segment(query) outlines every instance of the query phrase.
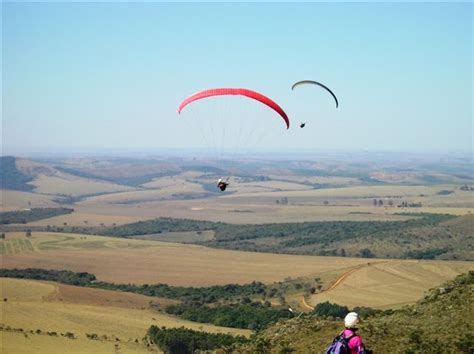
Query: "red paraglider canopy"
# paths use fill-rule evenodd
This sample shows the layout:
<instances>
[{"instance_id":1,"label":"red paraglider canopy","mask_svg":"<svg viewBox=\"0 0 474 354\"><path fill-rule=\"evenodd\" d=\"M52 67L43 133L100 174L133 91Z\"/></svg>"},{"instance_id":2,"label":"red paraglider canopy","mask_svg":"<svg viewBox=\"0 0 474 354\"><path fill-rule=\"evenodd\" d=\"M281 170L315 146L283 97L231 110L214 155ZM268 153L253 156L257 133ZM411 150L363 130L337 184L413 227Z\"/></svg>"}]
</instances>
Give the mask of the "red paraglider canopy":
<instances>
[{"instance_id":1,"label":"red paraglider canopy","mask_svg":"<svg viewBox=\"0 0 474 354\"><path fill-rule=\"evenodd\" d=\"M269 107L279 114L282 117L286 124L287 130L290 124L288 116L285 112L279 105L269 98L257 92L248 89L240 88L215 88L201 91L187 98L179 105L178 112L179 113L189 104L197 100L205 98L214 96L229 95L239 95L247 97L258 101Z\"/></svg>"}]
</instances>

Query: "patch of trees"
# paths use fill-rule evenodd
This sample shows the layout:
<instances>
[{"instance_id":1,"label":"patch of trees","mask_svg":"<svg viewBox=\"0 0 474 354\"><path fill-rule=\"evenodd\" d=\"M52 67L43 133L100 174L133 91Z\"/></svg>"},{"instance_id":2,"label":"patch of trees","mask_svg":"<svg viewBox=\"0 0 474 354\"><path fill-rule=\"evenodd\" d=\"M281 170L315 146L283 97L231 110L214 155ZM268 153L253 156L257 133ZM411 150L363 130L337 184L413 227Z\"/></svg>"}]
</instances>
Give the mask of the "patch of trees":
<instances>
[{"instance_id":1,"label":"patch of trees","mask_svg":"<svg viewBox=\"0 0 474 354\"><path fill-rule=\"evenodd\" d=\"M14 211L4 212L0 212L0 224L22 224L43 219L50 218L56 216L68 214L72 213L75 209L63 208L33 208L28 210Z\"/></svg>"},{"instance_id":2,"label":"patch of trees","mask_svg":"<svg viewBox=\"0 0 474 354\"><path fill-rule=\"evenodd\" d=\"M158 218L152 220L144 221L108 228L101 230L97 230L98 234L109 236L122 237L141 235L153 234L165 232L184 231L202 231L215 229L221 226L221 223L217 223L211 222L186 219L162 218Z\"/></svg>"},{"instance_id":3,"label":"patch of trees","mask_svg":"<svg viewBox=\"0 0 474 354\"><path fill-rule=\"evenodd\" d=\"M415 203L416 202L409 203L405 202L405 201L396 206L399 208L413 208L422 207L422 203L421 202Z\"/></svg>"},{"instance_id":4,"label":"patch of trees","mask_svg":"<svg viewBox=\"0 0 474 354\"><path fill-rule=\"evenodd\" d=\"M432 249L422 250L414 250L408 251L404 253L404 258L413 259L434 259L438 256L446 253L450 250L447 248L430 248Z\"/></svg>"},{"instance_id":5,"label":"patch of trees","mask_svg":"<svg viewBox=\"0 0 474 354\"><path fill-rule=\"evenodd\" d=\"M74 285L79 286L86 286L90 284L97 279L96 278L95 275L85 272L77 272L79 273L63 270L47 270L35 268L29 268L25 269L0 269L0 277L11 278L30 279L39 280L54 281L66 284Z\"/></svg>"},{"instance_id":6,"label":"patch of trees","mask_svg":"<svg viewBox=\"0 0 474 354\"><path fill-rule=\"evenodd\" d=\"M474 191L474 187L469 187L467 184L460 187L461 192L462 191Z\"/></svg>"},{"instance_id":7,"label":"patch of trees","mask_svg":"<svg viewBox=\"0 0 474 354\"><path fill-rule=\"evenodd\" d=\"M335 304L328 302L324 302L316 305L312 313L317 316L322 317L326 317L343 318L350 312L347 306L343 306L336 304Z\"/></svg>"},{"instance_id":8,"label":"patch of trees","mask_svg":"<svg viewBox=\"0 0 474 354\"><path fill-rule=\"evenodd\" d=\"M197 241L193 243L212 247L277 253L306 254L313 254L326 256L343 255L340 249L346 247L345 243L355 242L362 239L369 240L386 241L404 239L410 235L409 243L414 241L414 235L432 228L440 223L454 218L454 216L441 214L417 213L399 213L395 215L409 216L410 219L402 221L338 221L242 225L236 225L183 219L163 218L108 228L96 228L93 233L119 237L126 237L135 235L152 234L170 231L196 231L213 230L215 235L214 239L207 241ZM368 258L379 256L370 250L363 250L349 255ZM265 238L280 239L279 243L253 242L255 240Z\"/></svg>"},{"instance_id":9,"label":"patch of trees","mask_svg":"<svg viewBox=\"0 0 474 354\"><path fill-rule=\"evenodd\" d=\"M216 333L211 333L196 331L182 327L180 328L172 328L160 327L152 325L147 332L147 336L150 342L157 345L160 349L166 353L192 354L198 351L207 351L217 349L217 348L228 347L238 343L244 343L248 340L242 336L233 336L228 334Z\"/></svg>"},{"instance_id":10,"label":"patch of trees","mask_svg":"<svg viewBox=\"0 0 474 354\"><path fill-rule=\"evenodd\" d=\"M0 277L32 279L54 281L72 285L90 287L136 293L148 296L169 298L197 304L204 304L217 302L221 300L230 300L239 297L246 297L266 294L268 290L265 284L258 282L253 282L249 284L242 285L232 284L199 288L189 287L176 287L165 284L145 284L141 285L127 284L119 284L97 281L95 275L85 272L78 273L65 270L49 270L34 268L29 268L25 269L0 269Z\"/></svg>"},{"instance_id":11,"label":"patch of trees","mask_svg":"<svg viewBox=\"0 0 474 354\"><path fill-rule=\"evenodd\" d=\"M346 306L328 302L318 303L312 312L313 315L320 317L326 318L330 317L337 318L344 318L348 313L352 311L357 313L361 318L366 318L374 316L385 312L368 307L356 307L351 310Z\"/></svg>"},{"instance_id":12,"label":"patch of trees","mask_svg":"<svg viewBox=\"0 0 474 354\"><path fill-rule=\"evenodd\" d=\"M190 321L213 324L219 326L256 330L260 330L276 322L281 319L287 319L293 316L291 312L286 308L275 309L267 304L262 304L258 302L252 302L248 299L248 303L234 304L219 306L197 306L194 304L182 304L167 306L166 312Z\"/></svg>"},{"instance_id":13,"label":"patch of trees","mask_svg":"<svg viewBox=\"0 0 474 354\"><path fill-rule=\"evenodd\" d=\"M33 180L31 177L24 174L16 168L16 158L12 156L0 156L0 183L1 189L17 190L24 191L31 191L35 187L27 183Z\"/></svg>"},{"instance_id":14,"label":"patch of trees","mask_svg":"<svg viewBox=\"0 0 474 354\"><path fill-rule=\"evenodd\" d=\"M437 195L449 195L454 193L454 191L452 190L442 190L438 192L437 191Z\"/></svg>"}]
</instances>

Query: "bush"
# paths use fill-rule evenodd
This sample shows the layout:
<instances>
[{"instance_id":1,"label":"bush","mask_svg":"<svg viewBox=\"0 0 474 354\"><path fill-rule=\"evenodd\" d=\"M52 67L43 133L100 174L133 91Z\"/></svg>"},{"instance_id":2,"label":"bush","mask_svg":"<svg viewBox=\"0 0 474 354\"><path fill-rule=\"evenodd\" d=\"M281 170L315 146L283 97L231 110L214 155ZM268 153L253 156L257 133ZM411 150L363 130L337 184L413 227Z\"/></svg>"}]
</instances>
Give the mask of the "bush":
<instances>
[{"instance_id":1,"label":"bush","mask_svg":"<svg viewBox=\"0 0 474 354\"><path fill-rule=\"evenodd\" d=\"M202 332L184 328L185 327L168 329L165 327L160 328L156 326L152 326L148 329L147 336L151 343L158 345L165 353L188 354L194 353L196 351L206 351L216 349L225 346L230 346L236 343L243 343L247 341L246 337L240 336L235 337L228 334Z\"/></svg>"},{"instance_id":2,"label":"bush","mask_svg":"<svg viewBox=\"0 0 474 354\"><path fill-rule=\"evenodd\" d=\"M349 314L349 310L347 306L342 306L337 304L333 304L328 302L317 304L312 313L317 316L324 317L337 317L341 318L345 317L348 312Z\"/></svg>"}]
</instances>

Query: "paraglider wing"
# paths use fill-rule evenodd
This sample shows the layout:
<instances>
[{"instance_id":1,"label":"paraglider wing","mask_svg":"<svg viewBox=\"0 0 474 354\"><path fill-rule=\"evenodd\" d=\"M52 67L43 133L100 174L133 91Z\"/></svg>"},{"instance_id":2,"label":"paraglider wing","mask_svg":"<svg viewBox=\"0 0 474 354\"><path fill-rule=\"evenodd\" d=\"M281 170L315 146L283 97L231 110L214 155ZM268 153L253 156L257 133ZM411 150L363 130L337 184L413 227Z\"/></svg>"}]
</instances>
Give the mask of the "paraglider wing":
<instances>
[{"instance_id":1,"label":"paraglider wing","mask_svg":"<svg viewBox=\"0 0 474 354\"><path fill-rule=\"evenodd\" d=\"M316 81L310 80L303 80L297 82L292 85L292 90L296 87L301 85L308 84L318 85L326 90L331 94L334 99L336 103L336 109L338 106L338 100L336 96L328 87L321 83Z\"/></svg>"},{"instance_id":2,"label":"paraglider wing","mask_svg":"<svg viewBox=\"0 0 474 354\"><path fill-rule=\"evenodd\" d=\"M290 124L289 119L287 115L283 109L275 102L269 98L257 92L248 89L240 88L218 88L214 89L210 89L199 92L187 98L179 105L178 112L179 113L189 104L195 101L206 98L214 96L229 95L239 95L247 97L258 101L272 109L279 114L284 121L288 130Z\"/></svg>"}]
</instances>

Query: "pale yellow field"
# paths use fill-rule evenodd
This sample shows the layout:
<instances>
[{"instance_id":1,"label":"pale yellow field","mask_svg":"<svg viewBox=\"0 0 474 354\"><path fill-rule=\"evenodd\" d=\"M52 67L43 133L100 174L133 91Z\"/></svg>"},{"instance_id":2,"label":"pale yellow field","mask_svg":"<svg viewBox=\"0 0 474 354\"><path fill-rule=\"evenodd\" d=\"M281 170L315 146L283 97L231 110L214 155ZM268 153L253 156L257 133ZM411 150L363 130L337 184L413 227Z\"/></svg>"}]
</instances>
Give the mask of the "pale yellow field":
<instances>
[{"instance_id":1,"label":"pale yellow field","mask_svg":"<svg viewBox=\"0 0 474 354\"><path fill-rule=\"evenodd\" d=\"M0 278L0 297L7 300L0 303L1 322L3 327L22 328L27 335L2 331L2 348L7 349L12 353L21 352L16 350L17 346L22 350L35 347L41 353L56 352L50 351L50 346L64 345L63 349L70 348L72 352L113 352L117 343L124 352L143 352L146 347L141 343L141 339L151 325L171 327L183 327L215 333L230 333L248 336L251 332L247 330L231 329L181 320L161 313L145 305L146 301L156 301L156 298L118 292L100 290L60 285L53 283L29 280ZM77 340L28 333L38 329L42 332L73 333ZM97 341L87 339L86 334L96 333L100 337L105 335L109 339ZM138 338L139 344L133 343Z\"/></svg>"},{"instance_id":2,"label":"pale yellow field","mask_svg":"<svg viewBox=\"0 0 474 354\"><path fill-rule=\"evenodd\" d=\"M2 287L1 292L2 299L7 298L8 302L2 301L0 307L3 317L4 326L32 330L41 329L42 331L71 332L80 337L88 333L118 337L125 341L130 338L142 338L148 328L152 325L171 327L179 327L183 326L196 330L203 330L214 333L229 333L249 335L252 331L220 327L182 320L159 312L148 307L144 308L122 307L105 305L105 301L101 304L78 304L58 300L54 295L57 290L57 284L31 280L0 278ZM76 287L77 297L83 297L82 292L90 292L91 289ZM111 297L123 298L123 294L109 291ZM126 294L130 298L136 297L136 294ZM151 302L156 298L149 297Z\"/></svg>"},{"instance_id":3,"label":"pale yellow field","mask_svg":"<svg viewBox=\"0 0 474 354\"><path fill-rule=\"evenodd\" d=\"M2 257L3 268L23 268L32 267L50 269L65 269L73 271L86 271L94 274L101 280L122 283L163 283L179 286L204 286L234 283L242 284L257 281L270 283L290 277L294 278L327 272L341 270L367 262L367 260L359 258L320 257L283 255L213 249L194 245L177 244L152 241L123 239L93 236L33 232L33 236L30 239L35 251L19 254L7 254ZM14 236L8 233L7 240ZM17 237L23 237L20 233Z\"/></svg>"},{"instance_id":4,"label":"pale yellow field","mask_svg":"<svg viewBox=\"0 0 474 354\"><path fill-rule=\"evenodd\" d=\"M342 188L283 191L258 191L221 194L217 197L187 200L158 200L159 191L148 191L112 194L113 195L93 197L79 203L74 207L80 212L91 214L106 214L117 217L122 216L130 216L146 218L163 217L185 218L236 223L259 223L346 220L356 221L369 220L399 220L404 218L393 214L408 212L418 213L423 212L447 213L455 215L464 215L474 212L474 201L471 193L458 191L450 195L442 196L435 194L444 189L454 190L453 186L443 185L441 186L362 186ZM395 206L402 201L423 203L423 208L407 208L387 207L388 200L393 200ZM373 199L383 199L385 207L372 207ZM280 205L275 202L284 197L288 198L288 205ZM116 204L128 199L133 204ZM261 190L262 186L247 187ZM235 188L241 188L238 183ZM234 188L231 183L230 191ZM323 205L326 200L328 205Z\"/></svg>"},{"instance_id":5,"label":"pale yellow field","mask_svg":"<svg viewBox=\"0 0 474 354\"><path fill-rule=\"evenodd\" d=\"M211 249L199 246L167 243L143 240L135 240L69 234L35 233L30 239L35 251L2 256L3 268L21 268L34 267L50 269L65 269L73 271L86 271L94 274L101 280L119 283L165 283L178 286L204 286L234 283L242 284L257 281L272 283L290 277L294 279L320 277L327 287L343 273L357 269L333 290L317 295L308 301L312 304L327 300L345 303L352 306L359 305L384 308L416 301L424 291L474 267L474 262L421 261L403 260L371 260L359 258L336 257L295 256ZM8 233L7 240L24 237L21 235Z\"/></svg>"},{"instance_id":6,"label":"pale yellow field","mask_svg":"<svg viewBox=\"0 0 474 354\"><path fill-rule=\"evenodd\" d=\"M165 176L158 178L156 178L151 181L141 185L143 187L151 189L157 189L174 187L185 182L191 185L195 185L196 188L201 189L201 187L199 184L193 183L191 181L202 177L204 174L200 172L194 171L189 171L177 175L169 176Z\"/></svg>"},{"instance_id":7,"label":"pale yellow field","mask_svg":"<svg viewBox=\"0 0 474 354\"><path fill-rule=\"evenodd\" d=\"M162 353L154 348L151 350L141 343L137 344L133 342L122 342L118 343L113 340L92 340L82 337L75 339L70 339L60 336L50 336L46 334L41 335L28 333L17 333L4 331L0 331L0 346L2 354L62 354L67 353L82 354L86 353L109 354L122 353L126 354L143 353Z\"/></svg>"},{"instance_id":8,"label":"pale yellow field","mask_svg":"<svg viewBox=\"0 0 474 354\"><path fill-rule=\"evenodd\" d=\"M312 296L307 302L311 305L327 301L344 305L349 307L362 306L377 308L393 308L412 303L420 299L426 290L438 286L444 282L453 278L457 275L474 269L474 262L394 260L383 262L371 262L369 266L364 266L352 272L333 289Z\"/></svg>"},{"instance_id":9,"label":"pale yellow field","mask_svg":"<svg viewBox=\"0 0 474 354\"><path fill-rule=\"evenodd\" d=\"M155 201L171 199L180 194L196 194L204 192L200 185L192 183L185 182L181 184L169 186L169 188L144 190L109 194L87 198L79 203L79 205L96 205L119 204L138 204Z\"/></svg>"},{"instance_id":10,"label":"pale yellow field","mask_svg":"<svg viewBox=\"0 0 474 354\"><path fill-rule=\"evenodd\" d=\"M260 192L283 191L293 191L308 190L313 189L309 186L301 184L282 181L262 181L260 182L238 183L233 184L232 182L229 188L229 192L248 193Z\"/></svg>"},{"instance_id":11,"label":"pale yellow field","mask_svg":"<svg viewBox=\"0 0 474 354\"><path fill-rule=\"evenodd\" d=\"M337 177L330 176L332 177L316 176L302 176L288 175L282 174L280 175L269 175L270 178L277 180L284 180L293 181L299 183L325 184L331 184L344 186L357 185L361 184L360 180L356 178L344 177Z\"/></svg>"},{"instance_id":12,"label":"pale yellow field","mask_svg":"<svg viewBox=\"0 0 474 354\"><path fill-rule=\"evenodd\" d=\"M31 226L48 226L46 225L61 227L66 226L112 226L126 224L150 219L153 217L141 216L113 215L101 214L97 213L76 211L76 210L72 213L31 222L26 225ZM70 206L71 208L75 208L75 206Z\"/></svg>"},{"instance_id":13,"label":"pale yellow field","mask_svg":"<svg viewBox=\"0 0 474 354\"><path fill-rule=\"evenodd\" d=\"M108 193L132 190L135 188L95 180L83 178L64 173L57 172L54 176L40 174L30 183L36 187L34 192L45 194L58 194L76 196L87 195L101 193Z\"/></svg>"},{"instance_id":14,"label":"pale yellow field","mask_svg":"<svg viewBox=\"0 0 474 354\"><path fill-rule=\"evenodd\" d=\"M103 215L111 215L111 219L126 216L133 216L144 220L159 217L168 217L227 222L235 224L247 224L295 222L341 220L403 220L407 217L393 215L383 208L379 208L351 206L323 206L322 201L317 205L277 205L272 197L272 203L265 204L242 200L238 202L230 199L210 198L196 200L150 202L131 205L120 205L116 204L104 206L90 204L86 206L81 203L74 207L80 213ZM366 212L369 214L354 214L354 212ZM403 212L398 209L393 212ZM458 208L453 210L458 213Z\"/></svg>"},{"instance_id":15,"label":"pale yellow field","mask_svg":"<svg viewBox=\"0 0 474 354\"><path fill-rule=\"evenodd\" d=\"M0 196L2 211L18 210L25 209L41 207L56 207L59 205L53 201L54 196L44 195L33 193L20 191L16 191L0 189Z\"/></svg>"},{"instance_id":16,"label":"pale yellow field","mask_svg":"<svg viewBox=\"0 0 474 354\"><path fill-rule=\"evenodd\" d=\"M421 193L427 196L433 195L443 189L450 189L453 187L449 185L425 186L405 186L388 185L384 186L358 186L335 188L319 189L315 189L308 191L284 191L273 194L290 198L306 197L335 198L355 199L364 198L386 198L398 196L407 197L419 197ZM246 198L250 196L240 194L242 195L236 196L228 195L222 198ZM258 193L251 196L255 198L268 196L264 193ZM450 195L446 196L439 196L445 198L449 198ZM464 194L469 195L469 193L465 193Z\"/></svg>"}]
</instances>

